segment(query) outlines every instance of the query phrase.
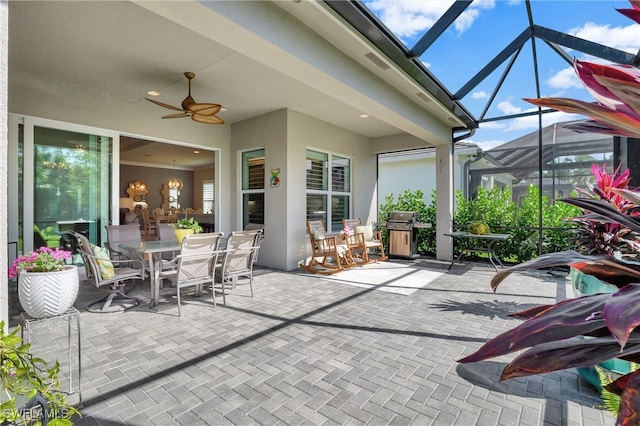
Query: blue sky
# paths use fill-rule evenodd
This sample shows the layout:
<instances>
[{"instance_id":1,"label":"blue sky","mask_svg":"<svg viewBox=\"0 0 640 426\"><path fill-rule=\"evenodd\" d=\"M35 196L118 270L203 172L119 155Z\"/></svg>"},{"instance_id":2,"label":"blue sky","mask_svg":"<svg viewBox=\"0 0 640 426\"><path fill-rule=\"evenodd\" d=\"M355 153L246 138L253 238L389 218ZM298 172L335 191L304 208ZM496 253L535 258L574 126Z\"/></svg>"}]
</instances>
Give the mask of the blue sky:
<instances>
[{"instance_id":1,"label":"blue sky","mask_svg":"<svg viewBox=\"0 0 640 426\"><path fill-rule=\"evenodd\" d=\"M419 59L453 94L529 25L524 0L476 0L437 41ZM531 7L534 21L537 25L636 54L640 46L640 26L614 9L631 7L628 1L609 0L605 1L595 0L531 0ZM363 1L381 21L410 49L454 1L449 0L367 0ZM527 44L518 57L486 114L487 118L536 110L533 105L521 100L525 97L536 98L531 42ZM576 77L572 67L563 60L542 41L536 40L535 46L538 59L541 96L557 96L594 101ZM468 140L476 143L484 149L489 149L536 130L538 122L537 116L486 123ZM463 99L462 103L477 117L481 115L506 65L504 64ZM587 117L557 112L543 115L543 125ZM566 51L581 60L601 61L574 51Z\"/></svg>"}]
</instances>

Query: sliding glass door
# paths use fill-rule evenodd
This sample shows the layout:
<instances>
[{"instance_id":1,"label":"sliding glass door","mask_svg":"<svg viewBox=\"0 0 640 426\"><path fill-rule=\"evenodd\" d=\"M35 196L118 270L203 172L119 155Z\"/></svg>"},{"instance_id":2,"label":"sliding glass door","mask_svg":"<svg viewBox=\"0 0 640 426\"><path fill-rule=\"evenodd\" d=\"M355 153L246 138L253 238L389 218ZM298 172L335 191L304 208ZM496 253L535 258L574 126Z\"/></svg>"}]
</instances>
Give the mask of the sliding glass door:
<instances>
[{"instance_id":1,"label":"sliding glass door","mask_svg":"<svg viewBox=\"0 0 640 426\"><path fill-rule=\"evenodd\" d=\"M18 201L17 239L19 252L25 252L44 245L51 247L69 244L66 231L73 230L83 233L96 245L102 244L104 225L110 223L111 212L113 135L100 133L87 128L61 123L49 123L26 119L21 127L17 153Z\"/></svg>"}]
</instances>

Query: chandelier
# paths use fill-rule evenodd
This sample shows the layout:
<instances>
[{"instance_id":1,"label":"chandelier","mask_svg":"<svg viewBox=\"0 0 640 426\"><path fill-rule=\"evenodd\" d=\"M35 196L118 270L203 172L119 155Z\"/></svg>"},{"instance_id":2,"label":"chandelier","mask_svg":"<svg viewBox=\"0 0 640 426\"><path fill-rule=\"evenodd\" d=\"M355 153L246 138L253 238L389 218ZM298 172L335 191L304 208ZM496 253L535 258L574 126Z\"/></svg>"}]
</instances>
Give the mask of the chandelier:
<instances>
[{"instance_id":1,"label":"chandelier","mask_svg":"<svg viewBox=\"0 0 640 426\"><path fill-rule=\"evenodd\" d=\"M180 189L181 185L181 184L180 180L174 177L175 178L171 178L168 182L168 186L170 190Z\"/></svg>"},{"instance_id":2,"label":"chandelier","mask_svg":"<svg viewBox=\"0 0 640 426\"><path fill-rule=\"evenodd\" d=\"M172 177L167 183L167 185L170 190L177 190L181 189L182 185L183 185L181 180L176 177ZM173 160L174 172L175 170L175 160Z\"/></svg>"}]
</instances>

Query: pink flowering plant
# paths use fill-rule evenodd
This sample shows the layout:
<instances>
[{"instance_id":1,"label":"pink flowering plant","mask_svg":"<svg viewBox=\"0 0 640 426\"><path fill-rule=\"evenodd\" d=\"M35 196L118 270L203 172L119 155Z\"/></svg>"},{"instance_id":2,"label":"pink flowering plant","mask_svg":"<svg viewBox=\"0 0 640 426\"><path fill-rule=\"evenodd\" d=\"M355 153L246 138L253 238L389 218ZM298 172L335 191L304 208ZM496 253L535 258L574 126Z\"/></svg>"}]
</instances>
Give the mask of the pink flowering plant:
<instances>
[{"instance_id":1,"label":"pink flowering plant","mask_svg":"<svg viewBox=\"0 0 640 426\"><path fill-rule=\"evenodd\" d=\"M61 271L66 264L66 260L71 258L71 252L56 248L54 249L44 246L25 255L19 257L14 261L12 266L9 270L9 278L16 278L21 271L36 272L52 272Z\"/></svg>"}]
</instances>

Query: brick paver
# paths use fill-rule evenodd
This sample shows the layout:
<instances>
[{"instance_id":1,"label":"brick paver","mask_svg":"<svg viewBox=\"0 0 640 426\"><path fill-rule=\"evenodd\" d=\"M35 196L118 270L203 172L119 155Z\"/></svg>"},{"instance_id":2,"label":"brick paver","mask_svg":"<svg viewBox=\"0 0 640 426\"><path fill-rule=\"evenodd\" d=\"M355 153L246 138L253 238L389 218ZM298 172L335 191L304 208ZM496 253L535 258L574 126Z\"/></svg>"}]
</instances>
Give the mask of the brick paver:
<instances>
[{"instance_id":1,"label":"brick paver","mask_svg":"<svg viewBox=\"0 0 640 426\"><path fill-rule=\"evenodd\" d=\"M494 295L488 284L494 270L486 265L465 263L446 272L447 264L429 259L411 261L417 267L445 272L442 276L409 296L350 286L306 274L256 269L253 299L246 284L228 292L226 305L211 306L210 295L198 300L187 294L180 319L171 286L162 290L160 307L151 310L145 304L124 313L98 314L82 311L83 397L81 425L286 425L383 424L432 425L614 425L613 416L599 408L600 398L573 370L498 382L500 372L512 356L463 365L455 361L475 351L483 342L517 324L507 314L564 298L566 280L538 272L511 275ZM64 373L68 370L66 324L52 321L34 327L32 352L46 359L60 359ZM105 293L84 281L76 305L81 310ZM148 301L148 283L134 289L132 293ZM77 393L70 395L70 401L77 405Z\"/></svg>"}]
</instances>

